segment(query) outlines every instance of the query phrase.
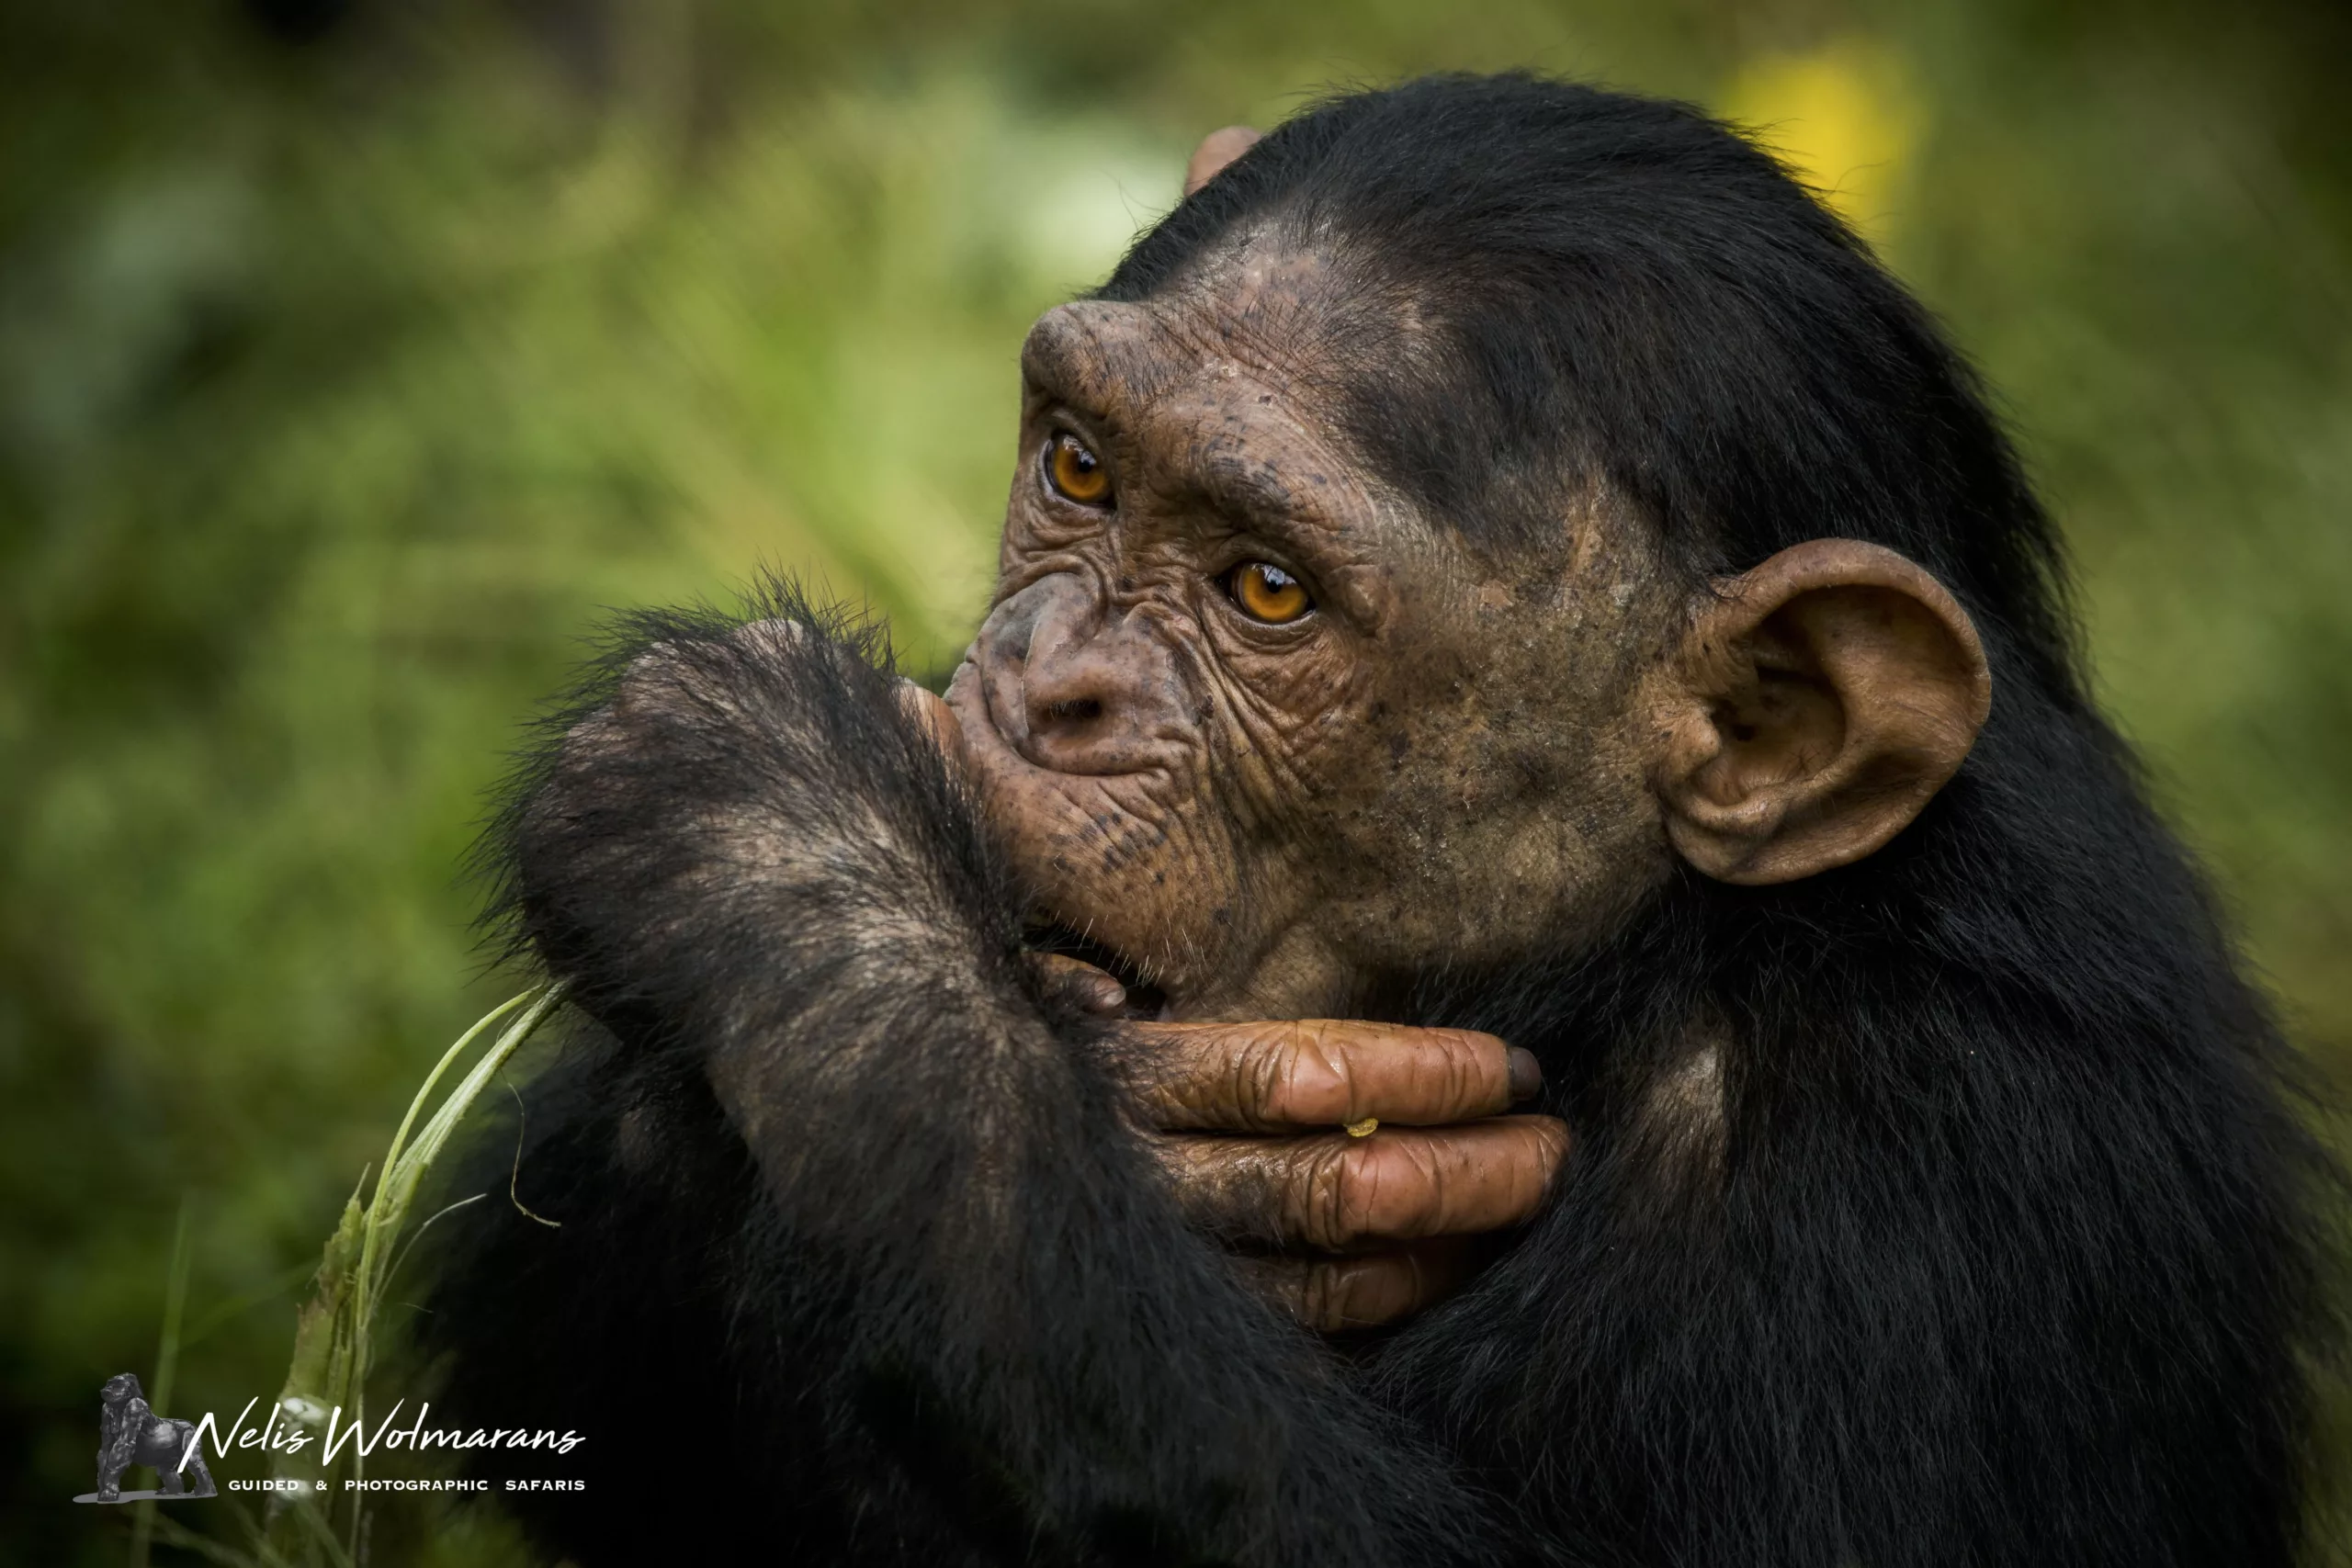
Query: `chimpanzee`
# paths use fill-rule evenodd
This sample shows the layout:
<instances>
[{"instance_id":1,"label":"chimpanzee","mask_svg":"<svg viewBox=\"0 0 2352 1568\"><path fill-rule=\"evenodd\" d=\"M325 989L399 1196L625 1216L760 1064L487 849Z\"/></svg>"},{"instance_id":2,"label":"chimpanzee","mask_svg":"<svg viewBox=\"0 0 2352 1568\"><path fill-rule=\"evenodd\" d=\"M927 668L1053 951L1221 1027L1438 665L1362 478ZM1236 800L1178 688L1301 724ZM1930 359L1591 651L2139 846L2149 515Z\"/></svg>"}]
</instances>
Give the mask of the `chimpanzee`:
<instances>
[{"instance_id":1,"label":"chimpanzee","mask_svg":"<svg viewBox=\"0 0 2352 1568\"><path fill-rule=\"evenodd\" d=\"M582 1032L533 1088L517 1180L530 1209L476 1204L429 1319L455 1400L490 1424L576 1426L589 1486L537 1504L531 1526L578 1561L1114 1563L2283 1564L2300 1541L2312 1399L2306 1357L2324 1346L2324 1158L2298 1122L2294 1066L2079 671L2054 532L1969 370L1867 249L1765 154L1690 107L1522 75L1431 78L1326 100L1264 137L1204 147L1193 190L1088 299L1048 311L1025 344L1020 443L993 606L941 704L889 675L880 636L771 587L749 615L641 615L523 776L494 847L517 942L570 987Z\"/></svg>"}]
</instances>

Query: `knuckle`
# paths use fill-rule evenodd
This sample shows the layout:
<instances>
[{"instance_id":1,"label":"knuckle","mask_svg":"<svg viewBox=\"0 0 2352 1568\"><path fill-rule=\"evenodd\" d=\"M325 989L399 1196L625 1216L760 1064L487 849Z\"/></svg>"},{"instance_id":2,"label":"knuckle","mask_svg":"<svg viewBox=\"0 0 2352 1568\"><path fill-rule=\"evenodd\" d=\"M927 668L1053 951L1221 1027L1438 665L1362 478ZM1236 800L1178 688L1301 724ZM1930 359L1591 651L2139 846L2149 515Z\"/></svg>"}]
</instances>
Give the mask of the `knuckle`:
<instances>
[{"instance_id":1,"label":"knuckle","mask_svg":"<svg viewBox=\"0 0 2352 1568\"><path fill-rule=\"evenodd\" d=\"M657 643L635 654L622 671L604 709L574 729L575 736L590 731L610 732L624 729L664 710L676 700L689 668L684 652L672 642Z\"/></svg>"},{"instance_id":2,"label":"knuckle","mask_svg":"<svg viewBox=\"0 0 2352 1568\"><path fill-rule=\"evenodd\" d=\"M1513 1221L1527 1219L1543 1206L1568 1148L1564 1129L1537 1123L1518 1131L1505 1155L1500 1173L1507 1194L1506 1202Z\"/></svg>"},{"instance_id":3,"label":"knuckle","mask_svg":"<svg viewBox=\"0 0 2352 1568\"><path fill-rule=\"evenodd\" d=\"M1438 1173L1429 1156L1428 1141L1416 1136L1395 1135L1357 1141L1332 1156L1332 1194L1328 1215L1334 1246L1345 1246L1377 1237L1394 1237L1418 1234L1442 1201Z\"/></svg>"},{"instance_id":4,"label":"knuckle","mask_svg":"<svg viewBox=\"0 0 2352 1568\"><path fill-rule=\"evenodd\" d=\"M1395 1218L1398 1235L1422 1235L1442 1228L1453 1195L1452 1163L1442 1156L1442 1143L1434 1138L1397 1141L1395 1157L1410 1178L1391 1181L1391 1187L1408 1206Z\"/></svg>"},{"instance_id":5,"label":"knuckle","mask_svg":"<svg viewBox=\"0 0 2352 1568\"><path fill-rule=\"evenodd\" d=\"M1326 1264L1317 1263L1305 1266L1300 1271L1295 1288L1295 1311L1303 1324L1318 1330L1328 1330L1339 1324L1342 1292L1336 1277L1337 1270Z\"/></svg>"},{"instance_id":6,"label":"knuckle","mask_svg":"<svg viewBox=\"0 0 2352 1568\"><path fill-rule=\"evenodd\" d=\"M1234 1057L1235 1102L1248 1117L1267 1125L1311 1125L1341 1121L1351 1096L1350 1070L1343 1053L1332 1049L1321 1032L1303 1024L1284 1024L1253 1033Z\"/></svg>"},{"instance_id":7,"label":"knuckle","mask_svg":"<svg viewBox=\"0 0 2352 1568\"><path fill-rule=\"evenodd\" d=\"M1506 1109L1510 1101L1510 1076L1509 1048L1495 1035L1476 1032L1454 1031L1453 1055L1462 1103L1497 1111Z\"/></svg>"},{"instance_id":8,"label":"knuckle","mask_svg":"<svg viewBox=\"0 0 2352 1568\"><path fill-rule=\"evenodd\" d=\"M1445 1089L1449 1105L1473 1109L1490 1098L1487 1091L1479 1046L1474 1038L1457 1032L1449 1032L1445 1043Z\"/></svg>"},{"instance_id":9,"label":"knuckle","mask_svg":"<svg viewBox=\"0 0 2352 1568\"><path fill-rule=\"evenodd\" d=\"M1326 1332L1374 1326L1410 1313L1420 1302L1418 1269L1408 1255L1381 1255L1330 1263L1323 1267L1330 1277L1325 1294L1323 1326Z\"/></svg>"},{"instance_id":10,"label":"knuckle","mask_svg":"<svg viewBox=\"0 0 2352 1568\"><path fill-rule=\"evenodd\" d=\"M1253 1125L1273 1120L1281 1085L1286 1072L1284 1050L1280 1036L1261 1031L1250 1036L1229 1057L1229 1102L1243 1121Z\"/></svg>"},{"instance_id":11,"label":"knuckle","mask_svg":"<svg viewBox=\"0 0 2352 1568\"><path fill-rule=\"evenodd\" d=\"M1352 1063L1344 1047L1336 1043L1326 1027L1302 1024L1287 1031L1282 1090L1284 1111L1289 1120L1308 1123L1339 1122L1350 1119L1355 1099Z\"/></svg>"},{"instance_id":12,"label":"knuckle","mask_svg":"<svg viewBox=\"0 0 2352 1568\"><path fill-rule=\"evenodd\" d=\"M1519 1139L1519 1157L1515 1163L1532 1170L1540 1182L1548 1182L1565 1162L1570 1149L1570 1141L1565 1125L1549 1118L1532 1119Z\"/></svg>"},{"instance_id":13,"label":"knuckle","mask_svg":"<svg viewBox=\"0 0 2352 1568\"><path fill-rule=\"evenodd\" d=\"M1360 1201L1361 1182L1353 1175L1355 1153L1321 1141L1306 1157L1299 1211L1301 1237L1311 1245L1326 1247L1344 1246L1359 1232L1355 1219Z\"/></svg>"}]
</instances>

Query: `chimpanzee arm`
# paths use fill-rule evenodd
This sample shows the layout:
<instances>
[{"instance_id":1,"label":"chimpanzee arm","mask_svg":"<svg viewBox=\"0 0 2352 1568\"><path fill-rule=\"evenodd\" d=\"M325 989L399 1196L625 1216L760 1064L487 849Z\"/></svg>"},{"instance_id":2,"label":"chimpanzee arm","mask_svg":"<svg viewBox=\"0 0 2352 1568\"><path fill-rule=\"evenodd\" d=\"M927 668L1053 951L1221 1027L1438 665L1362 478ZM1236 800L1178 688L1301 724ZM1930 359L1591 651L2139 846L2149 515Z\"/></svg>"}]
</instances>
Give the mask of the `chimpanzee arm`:
<instances>
[{"instance_id":1,"label":"chimpanzee arm","mask_svg":"<svg viewBox=\"0 0 2352 1568\"><path fill-rule=\"evenodd\" d=\"M918 1401L923 1427L972 1455L1023 1512L1024 1534L1093 1554L1287 1564L1497 1561L1495 1506L1449 1476L1444 1461L1353 1392L1337 1358L1245 1293L1182 1222L1123 1120L1114 1085L1089 1051L1091 1024L1050 997L1020 954L1015 899L956 779L866 657L873 649L786 606L789 622L650 617L529 776L507 823L508 898L528 943L628 1050L693 1053L755 1158L779 1235L851 1331L827 1408L854 1410L884 1385Z\"/></svg>"}]
</instances>

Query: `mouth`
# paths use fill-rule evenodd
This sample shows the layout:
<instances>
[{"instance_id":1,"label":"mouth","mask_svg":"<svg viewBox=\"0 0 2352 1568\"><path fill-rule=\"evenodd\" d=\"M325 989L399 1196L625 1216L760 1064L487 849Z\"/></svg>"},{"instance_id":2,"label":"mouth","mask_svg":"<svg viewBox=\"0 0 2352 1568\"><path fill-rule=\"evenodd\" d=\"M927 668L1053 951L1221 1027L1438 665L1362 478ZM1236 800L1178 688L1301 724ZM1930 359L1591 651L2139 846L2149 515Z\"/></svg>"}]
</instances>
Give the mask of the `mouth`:
<instances>
[{"instance_id":1,"label":"mouth","mask_svg":"<svg viewBox=\"0 0 2352 1568\"><path fill-rule=\"evenodd\" d=\"M1125 999L1118 1016L1132 1020L1159 1020L1167 1009L1169 1000L1165 988L1148 977L1147 966L1103 943L1076 927L1051 915L1043 913L1033 916L1024 931L1024 943L1031 951L1069 958L1110 974L1125 989Z\"/></svg>"}]
</instances>

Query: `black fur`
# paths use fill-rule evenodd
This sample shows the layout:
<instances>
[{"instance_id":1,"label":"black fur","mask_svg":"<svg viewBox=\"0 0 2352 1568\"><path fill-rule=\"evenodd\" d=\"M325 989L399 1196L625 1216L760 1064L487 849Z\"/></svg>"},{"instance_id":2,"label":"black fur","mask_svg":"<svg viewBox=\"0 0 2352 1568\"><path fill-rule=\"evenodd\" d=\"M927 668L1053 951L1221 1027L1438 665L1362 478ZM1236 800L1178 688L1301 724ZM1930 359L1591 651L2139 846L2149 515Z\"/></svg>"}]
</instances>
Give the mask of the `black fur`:
<instances>
[{"instance_id":1,"label":"black fur","mask_svg":"<svg viewBox=\"0 0 2352 1568\"><path fill-rule=\"evenodd\" d=\"M1995 716L1962 774L1892 846L1861 864L1778 889L1679 880L1600 953L1501 975L1426 975L1412 1018L1490 1026L1536 1051L1577 1144L1550 1212L1471 1292L1376 1347L1336 1354L1268 1315L1181 1226L1125 1132L1090 1027L1040 991L1019 958L1013 890L961 796L852 637L741 637L712 617L648 617L556 734L502 838L521 931L601 1026L535 1089L523 1196L562 1230L482 1204L433 1318L459 1397L490 1423L569 1421L591 1436L592 1491L540 1509L548 1537L584 1561L695 1561L739 1543L787 1561L1035 1562L2285 1564L2297 1548L2311 1409L2305 1359L2327 1343L2315 1199L2330 1172L2293 1115L2290 1058L2075 671L2052 531L1964 370L1899 288L1767 162L1687 110L1551 83L1443 79L1338 101L1276 132L1139 243L1106 292L1144 297L1251 223L1333 234L1373 288L1424 294L1455 332L1442 385L1359 385L1359 437L1375 460L1509 548L1510 504L1581 462L1616 479L1693 572L1739 568L1824 533L1879 539L1934 569L1976 616L1996 671ZM708 1087L713 1071L762 1087L756 1161ZM1692 1024L1714 1045L1713 1076L1690 1080Z\"/></svg>"}]
</instances>

